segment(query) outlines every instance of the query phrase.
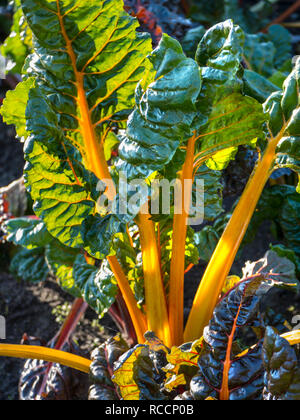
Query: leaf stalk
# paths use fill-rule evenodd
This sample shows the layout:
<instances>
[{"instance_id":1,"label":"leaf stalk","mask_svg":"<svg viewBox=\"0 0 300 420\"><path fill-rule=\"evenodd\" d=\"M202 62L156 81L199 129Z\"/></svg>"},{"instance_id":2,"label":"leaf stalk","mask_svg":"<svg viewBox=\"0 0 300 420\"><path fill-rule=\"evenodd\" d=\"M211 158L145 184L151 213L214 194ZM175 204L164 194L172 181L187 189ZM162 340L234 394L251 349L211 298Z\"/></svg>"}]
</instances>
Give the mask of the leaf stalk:
<instances>
[{"instance_id":1,"label":"leaf stalk","mask_svg":"<svg viewBox=\"0 0 300 420\"><path fill-rule=\"evenodd\" d=\"M277 136L270 139L263 157L257 165L233 214L225 230L209 263L196 294L191 312L186 327L184 337L185 341L193 341L203 335L204 328L208 325L221 292L222 288L229 273L239 248L245 235L263 190L269 178L276 155L276 148L284 133L286 125Z\"/></svg>"},{"instance_id":2,"label":"leaf stalk","mask_svg":"<svg viewBox=\"0 0 300 420\"><path fill-rule=\"evenodd\" d=\"M173 239L172 254L170 272L169 314L169 321L172 337L172 341L174 345L181 345L183 341L184 315L184 286L185 264L185 250L186 242L188 213L191 202L193 178L193 168L195 149L196 134L188 142L185 162L180 175L181 187L181 195L182 209L181 214L174 214L173 231Z\"/></svg>"},{"instance_id":3,"label":"leaf stalk","mask_svg":"<svg viewBox=\"0 0 300 420\"><path fill-rule=\"evenodd\" d=\"M150 218L149 214L141 214L144 212L140 212L137 222L140 230L140 237L143 259L144 280L146 307L147 312L148 330L152 331L168 346L172 345L168 316L166 298L161 273L159 253L155 231L155 227L153 222Z\"/></svg>"},{"instance_id":4,"label":"leaf stalk","mask_svg":"<svg viewBox=\"0 0 300 420\"><path fill-rule=\"evenodd\" d=\"M53 363L58 363L65 366L78 370L85 373L89 373L91 361L80 356L75 355L70 353L44 347L36 346L18 345L0 344L0 356L13 357L15 358L28 359L44 360Z\"/></svg>"}]
</instances>

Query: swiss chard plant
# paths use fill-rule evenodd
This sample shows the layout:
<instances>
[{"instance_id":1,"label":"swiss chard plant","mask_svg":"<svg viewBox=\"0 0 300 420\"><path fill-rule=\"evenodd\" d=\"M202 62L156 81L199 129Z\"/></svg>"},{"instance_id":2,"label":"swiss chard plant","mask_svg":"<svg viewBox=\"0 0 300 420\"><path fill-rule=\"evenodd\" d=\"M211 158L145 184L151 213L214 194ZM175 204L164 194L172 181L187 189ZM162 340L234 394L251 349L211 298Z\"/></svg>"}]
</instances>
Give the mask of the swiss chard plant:
<instances>
[{"instance_id":1,"label":"swiss chard plant","mask_svg":"<svg viewBox=\"0 0 300 420\"><path fill-rule=\"evenodd\" d=\"M61 337L55 349L39 347L0 345L0 354L57 362L92 374L94 384L90 391L90 399L260 399L264 395L275 399L290 393L279 368L278 381L283 390L280 394L274 392L272 362L278 357L271 346L275 336L269 329L263 346L266 325L259 314L259 304L263 295L274 285L292 287L297 285L295 265L272 250L258 263L247 266L242 279L228 276L270 175L278 168L289 168L300 175L300 97L299 93L300 65L299 60L280 86L262 104L255 94L255 78L244 81L245 34L231 19L215 25L204 34L197 48L195 59L187 57L178 41L164 34L158 47L153 51L150 36L136 31L137 21L124 11L122 0L110 0L82 2L62 0L21 0L25 27L32 35L31 54L26 58L23 80L14 91L8 93L1 110L5 122L15 125L17 134L24 143L26 164L24 172L25 185L33 201L35 217L11 219L3 224L6 239L21 247L11 263L18 276L37 281L45 279L50 271L66 291L88 304L101 316L118 304L119 308L114 318L120 320L122 307L132 327L131 344L136 341L131 349L121 339L104 344L94 355L93 362L60 350L67 340ZM217 244L198 289L186 325L184 321L184 274L207 251L193 227L197 220L212 221L222 213L222 173L235 158L240 146L256 150L257 161L250 179ZM162 185L174 181L168 204L153 194L152 185ZM243 348L238 339L249 326L256 332L256 344L249 349ZM287 357L296 357L284 337L275 344L286 349ZM295 332L286 337L294 346L299 340L299 332ZM205 193L199 203L199 185L204 185ZM293 388L295 399L300 396Z\"/></svg>"}]
</instances>

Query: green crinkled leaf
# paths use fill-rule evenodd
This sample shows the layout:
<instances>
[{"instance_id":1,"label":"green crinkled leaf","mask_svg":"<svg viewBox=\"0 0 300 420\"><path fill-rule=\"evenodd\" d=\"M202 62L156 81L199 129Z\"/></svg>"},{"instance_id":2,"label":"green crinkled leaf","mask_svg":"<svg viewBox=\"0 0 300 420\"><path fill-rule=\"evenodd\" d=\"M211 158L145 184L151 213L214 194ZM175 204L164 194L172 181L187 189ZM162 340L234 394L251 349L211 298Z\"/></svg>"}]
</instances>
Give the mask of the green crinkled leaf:
<instances>
[{"instance_id":1,"label":"green crinkled leaf","mask_svg":"<svg viewBox=\"0 0 300 420\"><path fill-rule=\"evenodd\" d=\"M82 223L89 216L95 214L96 188L96 179L86 168L91 167L91 156L86 155L91 148L92 139L105 146L105 139L111 139L111 127L125 120L134 105L134 95L136 84L147 74L150 67L146 57L151 50L151 41L149 36L136 32L138 23L123 10L123 0L109 0L86 2L75 5L67 0L61 0L56 3L49 0L22 0L23 11L34 36L34 53L27 59L26 72L30 79L20 84L15 92L10 94L2 109L5 119L19 127L20 134L27 137L25 152L27 162L25 170L27 187L33 197L35 213L44 220L50 233L67 246L82 248L83 243L80 233ZM19 104L19 92L23 94L21 106ZM32 77L36 81L33 88ZM24 122L24 114L26 114L26 126ZM111 148L106 144L107 151Z\"/></svg>"},{"instance_id":2,"label":"green crinkled leaf","mask_svg":"<svg viewBox=\"0 0 300 420\"><path fill-rule=\"evenodd\" d=\"M65 246L58 241L53 238L53 241L46 245L45 255L47 263L52 273L56 278L61 288L75 297L81 297L80 290L76 287L75 280L73 274L73 266L75 262L76 258L78 254L78 250L71 248Z\"/></svg>"},{"instance_id":3,"label":"green crinkled leaf","mask_svg":"<svg viewBox=\"0 0 300 420\"><path fill-rule=\"evenodd\" d=\"M197 171L195 178L204 182L204 220L209 221L213 220L220 215L223 211L223 206L222 208L223 200L222 194L223 190L223 186L221 182L222 172L209 169L206 165L202 165ZM195 201L193 196L193 205L195 206L196 201Z\"/></svg>"},{"instance_id":4,"label":"green crinkled leaf","mask_svg":"<svg viewBox=\"0 0 300 420\"><path fill-rule=\"evenodd\" d=\"M293 50L292 45L292 36L290 32L285 28L281 25L271 25L268 30L268 38L272 41L275 46L276 50L276 54L274 60L275 67L278 69L284 69L286 62L290 62L289 63L288 69L290 65L291 67L291 62Z\"/></svg>"},{"instance_id":5,"label":"green crinkled leaf","mask_svg":"<svg viewBox=\"0 0 300 420\"><path fill-rule=\"evenodd\" d=\"M118 114L122 113L122 119L133 106L134 102L134 93L136 85L143 77L149 65L145 59L151 48L151 41L149 35L137 33L138 22L125 12L122 0L107 0L84 2L74 6L74 2L65 0L55 3L50 1L32 0L22 0L23 10L29 24L35 36L35 49L36 55L32 56L29 62L27 71L35 76L43 90L48 95L54 110L59 114L59 125L64 129L69 140L84 154L84 135L83 128L78 120L82 111L79 104L76 100L78 81L83 75L86 98L91 115L92 124L96 127L99 140L105 131L104 128L110 120L118 119ZM66 39L70 40L73 54L66 47Z\"/></svg>"},{"instance_id":6,"label":"green crinkled leaf","mask_svg":"<svg viewBox=\"0 0 300 420\"><path fill-rule=\"evenodd\" d=\"M114 375L112 378L113 382L118 386L119 393L123 400L163 400L165 399L164 395L160 392L160 384L153 379L154 373L153 364L150 357L150 351L148 346L138 345L120 357L114 366Z\"/></svg>"},{"instance_id":7,"label":"green crinkled leaf","mask_svg":"<svg viewBox=\"0 0 300 420\"><path fill-rule=\"evenodd\" d=\"M276 168L287 168L291 169L295 172L300 176L300 129L298 137L292 137L294 136L283 138L278 145L277 149ZM300 186L300 180L299 178L298 189Z\"/></svg>"},{"instance_id":8,"label":"green crinkled leaf","mask_svg":"<svg viewBox=\"0 0 300 420\"><path fill-rule=\"evenodd\" d=\"M274 68L274 60L276 52L275 45L270 41L267 38L264 34L247 34L246 38L244 51L245 57L253 70L257 73L262 75L268 78L273 74Z\"/></svg>"},{"instance_id":9,"label":"green crinkled leaf","mask_svg":"<svg viewBox=\"0 0 300 420\"><path fill-rule=\"evenodd\" d=\"M205 26L201 25L187 31L182 41L182 46L185 54L189 57L194 58L199 43L204 35L206 31Z\"/></svg>"},{"instance_id":10,"label":"green crinkled leaf","mask_svg":"<svg viewBox=\"0 0 300 420\"><path fill-rule=\"evenodd\" d=\"M297 273L300 273L300 259L296 254L294 250L290 249L283 245L270 245L270 248L272 251L277 253L279 257L286 258L290 260L295 266L297 270Z\"/></svg>"},{"instance_id":11,"label":"green crinkled leaf","mask_svg":"<svg viewBox=\"0 0 300 420\"><path fill-rule=\"evenodd\" d=\"M54 240L52 236L48 232L43 222L39 220L24 217L11 219L4 223L2 227L6 235L5 239L9 242L12 242L16 245L22 247L14 256L10 265L10 270L16 275L26 281L37 283L46 280L49 273L49 268L45 259L45 246Z\"/></svg>"},{"instance_id":12,"label":"green crinkled leaf","mask_svg":"<svg viewBox=\"0 0 300 420\"><path fill-rule=\"evenodd\" d=\"M23 248L19 251L18 251L11 261L10 268L11 272L15 274L17 277L21 278L26 281L34 283L38 283L46 280L49 273L49 269L47 264L45 260L45 253L44 248L39 248L29 249Z\"/></svg>"},{"instance_id":13,"label":"green crinkled leaf","mask_svg":"<svg viewBox=\"0 0 300 420\"><path fill-rule=\"evenodd\" d=\"M159 46L149 57L156 72L155 79L150 83L144 92L139 85L136 95L136 108L129 118L126 135L121 142L119 149L119 155L126 163L124 168L131 178L146 178L154 172L161 169L171 161L180 144L193 135L191 126L196 115L195 103L201 87L201 81L198 67L194 60L186 58L179 43L165 34Z\"/></svg>"},{"instance_id":14,"label":"green crinkled leaf","mask_svg":"<svg viewBox=\"0 0 300 420\"><path fill-rule=\"evenodd\" d=\"M289 246L294 250L296 254L300 257L300 234L299 236L300 228L300 195L296 193L287 197L283 205L281 215L279 222L285 237Z\"/></svg>"},{"instance_id":15,"label":"green crinkled leaf","mask_svg":"<svg viewBox=\"0 0 300 420\"><path fill-rule=\"evenodd\" d=\"M220 237L220 235L216 231L213 226L206 226L200 231L195 233L195 242L198 249L199 255L200 260L207 262L209 262L210 259L219 241Z\"/></svg>"},{"instance_id":16,"label":"green crinkled leaf","mask_svg":"<svg viewBox=\"0 0 300 420\"><path fill-rule=\"evenodd\" d=\"M25 142L25 156L27 162L25 168L25 179L26 185L34 201L34 211L45 223L49 232L67 246L76 247L82 247L82 240L80 235L81 225L84 219L89 215L94 213L96 204L91 192L96 190L96 178L84 168L72 146L64 143L63 133L57 122L57 117L50 105L43 97L39 89L32 89L26 112L29 115L34 113L35 118L27 118L27 130L32 133Z\"/></svg>"},{"instance_id":17,"label":"green crinkled leaf","mask_svg":"<svg viewBox=\"0 0 300 420\"><path fill-rule=\"evenodd\" d=\"M45 224L40 220L33 219L24 217L25 218L17 218L11 219L6 222L2 225L2 228L6 234L6 239L8 242L12 242L16 245L19 245L23 247L28 249L32 249L36 248L43 247L54 239L49 233L46 228Z\"/></svg>"},{"instance_id":18,"label":"green crinkled leaf","mask_svg":"<svg viewBox=\"0 0 300 420\"><path fill-rule=\"evenodd\" d=\"M29 99L29 93L31 89L35 86L35 82L33 78L28 78L25 82L19 83L14 91L7 91L6 97L0 110L3 117L3 121L9 124L14 124L16 128L17 134L20 138L25 138L29 135L26 130L26 113L27 103Z\"/></svg>"},{"instance_id":19,"label":"green crinkled leaf","mask_svg":"<svg viewBox=\"0 0 300 420\"><path fill-rule=\"evenodd\" d=\"M244 73L244 83L245 81L244 89L245 93L259 101L260 103L264 103L269 97L273 93L282 89L275 85L269 80L257 73L253 71L246 69ZM282 86L283 81L280 85Z\"/></svg>"},{"instance_id":20,"label":"green crinkled leaf","mask_svg":"<svg viewBox=\"0 0 300 420\"><path fill-rule=\"evenodd\" d=\"M273 25L269 27L267 34L260 33L258 34L246 34L246 39L244 51L245 58L251 70L252 70L268 79L272 77L279 70L285 71L285 77L289 74L292 69L292 40L291 35L287 29L280 25ZM289 67L287 64L288 61Z\"/></svg>"},{"instance_id":21,"label":"green crinkled leaf","mask_svg":"<svg viewBox=\"0 0 300 420\"><path fill-rule=\"evenodd\" d=\"M79 255L74 262L73 273L76 288L80 290L83 299L87 302L89 306L95 310L97 314L101 317L107 312L115 301L116 296L118 292L118 288L113 274L109 268L108 262L105 260L99 269L96 267L87 263L83 255Z\"/></svg>"},{"instance_id":22,"label":"green crinkled leaf","mask_svg":"<svg viewBox=\"0 0 300 420\"><path fill-rule=\"evenodd\" d=\"M295 191L295 187L284 185L282 186L274 186L267 189L263 192L244 240L244 245L253 241L262 223L267 220L273 222L280 232L280 240L283 233L284 243L295 252L298 257L300 257L300 237L299 214L299 196Z\"/></svg>"},{"instance_id":23,"label":"green crinkled leaf","mask_svg":"<svg viewBox=\"0 0 300 420\"><path fill-rule=\"evenodd\" d=\"M293 401L300 400L300 364L295 351L286 340L278 335L274 328L268 327L266 332L263 349L263 360L266 371L265 376L264 400L280 400Z\"/></svg>"},{"instance_id":24,"label":"green crinkled leaf","mask_svg":"<svg viewBox=\"0 0 300 420\"><path fill-rule=\"evenodd\" d=\"M85 245L85 249L89 254L98 259L102 259L109 255L115 255L116 252L113 246L113 241L116 234L126 231L126 219L122 220L118 215L109 215L102 217L98 215L88 217L83 221L81 233Z\"/></svg>"},{"instance_id":25,"label":"green crinkled leaf","mask_svg":"<svg viewBox=\"0 0 300 420\"><path fill-rule=\"evenodd\" d=\"M224 22L218 23L208 30L199 44L196 54L196 60L201 67L209 67L227 72L230 77L235 77L240 68L240 64L245 37L242 29L238 26L233 24L233 20L227 20Z\"/></svg>"},{"instance_id":26,"label":"green crinkled leaf","mask_svg":"<svg viewBox=\"0 0 300 420\"><path fill-rule=\"evenodd\" d=\"M260 342L246 353L241 354L239 346L235 346L235 341L246 326L255 328L259 338L263 337L264 327L259 311L261 298L275 285L281 286L295 277L295 267L290 260L279 258L276 253L269 252L263 259L257 262L247 264L244 270L244 276L241 282L225 295L217 306L208 327L204 331L203 352L198 360L199 372L191 381L190 391L193 398L199 400L204 400L209 397L220 399L239 400L251 400L261 399L263 384L262 343ZM226 366L229 368L227 372Z\"/></svg>"},{"instance_id":27,"label":"green crinkled leaf","mask_svg":"<svg viewBox=\"0 0 300 420\"><path fill-rule=\"evenodd\" d=\"M283 92L279 92L273 93L265 103L264 106L265 111L269 113L270 117L269 124L269 129L273 136L275 136L283 129L282 137L299 137L300 129L299 130L300 122L300 96L299 92L300 70L300 59L298 59L294 69L286 79L283 85Z\"/></svg>"},{"instance_id":28,"label":"green crinkled leaf","mask_svg":"<svg viewBox=\"0 0 300 420\"><path fill-rule=\"evenodd\" d=\"M290 168L300 175L299 165L300 157L299 153L300 151L299 145L300 141L300 92L299 88L300 78L300 59L298 59L293 70L283 83L283 91L276 92L271 95L264 104L264 109L269 115L269 119L268 126L270 137L274 137L279 136L279 142L276 151L277 155L273 169L284 168ZM300 182L297 189L299 190Z\"/></svg>"},{"instance_id":29,"label":"green crinkled leaf","mask_svg":"<svg viewBox=\"0 0 300 420\"><path fill-rule=\"evenodd\" d=\"M196 58L201 68L203 83L197 106L201 113L207 117L208 121L198 130L199 138L197 146L197 157L200 162L205 162L208 167L215 170L224 169L235 156L238 146L243 145L254 146L258 137L264 137L262 129L266 119L261 106L255 99L242 94L242 78L241 64L244 39L243 31L239 27L234 25L231 20L216 25L207 32L201 41L197 51Z\"/></svg>"},{"instance_id":30,"label":"green crinkled leaf","mask_svg":"<svg viewBox=\"0 0 300 420\"><path fill-rule=\"evenodd\" d=\"M73 276L73 265L78 254L78 250L67 247L50 235L43 221L30 218L16 218L8 221L3 225L6 235L6 240L23 247L24 249L14 257L12 264L12 270L25 279L34 277L35 281L39 281L44 280L50 271L56 278L62 288L73 296L77 297L81 296L80 290L76 288L75 282ZM28 270L30 277L26 273L27 266L30 266ZM36 251L31 253L26 251L26 249ZM42 271L46 272L44 276L40 275ZM16 267L19 262L20 268Z\"/></svg>"}]
</instances>

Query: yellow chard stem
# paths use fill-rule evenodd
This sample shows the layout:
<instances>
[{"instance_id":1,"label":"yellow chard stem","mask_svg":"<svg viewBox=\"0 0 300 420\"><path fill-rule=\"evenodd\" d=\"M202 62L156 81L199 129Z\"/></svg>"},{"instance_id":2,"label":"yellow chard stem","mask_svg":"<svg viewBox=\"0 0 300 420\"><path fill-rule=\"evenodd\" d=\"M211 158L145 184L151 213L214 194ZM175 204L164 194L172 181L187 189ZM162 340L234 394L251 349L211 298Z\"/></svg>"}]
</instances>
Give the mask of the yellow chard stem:
<instances>
[{"instance_id":1,"label":"yellow chard stem","mask_svg":"<svg viewBox=\"0 0 300 420\"><path fill-rule=\"evenodd\" d=\"M80 113L80 118L79 123L84 143L85 150L88 169L92 171L99 179L109 183L109 188L107 188L106 194L109 200L113 200L116 194L116 192L105 157L103 144L99 141L92 120L91 110L88 103L84 86L84 71L79 71L77 67L77 58L73 49L72 42L69 38L64 25L64 18L61 12L59 0L56 0L57 6L57 14L60 24L61 31L66 44L66 50L69 56L75 76L75 83L77 90L77 103ZM125 274L116 257L109 257L108 260L129 311L140 343L144 342L143 334L146 332L146 324L144 316L137 306L137 304Z\"/></svg>"},{"instance_id":2,"label":"yellow chard stem","mask_svg":"<svg viewBox=\"0 0 300 420\"><path fill-rule=\"evenodd\" d=\"M222 288L229 273L239 248L245 235L262 192L269 177L276 154L276 148L285 130L285 126L276 138L271 138L263 157L257 165L237 206L221 238L202 279L194 300L193 306L186 327L184 338L185 341L194 341L203 335L203 330L208 324L212 316L215 307L218 301Z\"/></svg>"},{"instance_id":3,"label":"yellow chard stem","mask_svg":"<svg viewBox=\"0 0 300 420\"><path fill-rule=\"evenodd\" d=\"M180 177L182 192L182 213L174 215L173 230L173 239L172 254L170 272L169 312L169 321L172 337L172 345L181 345L183 341L184 313L183 314L184 304L184 286L185 264L185 252L187 229L188 210L189 210L191 202L194 158L196 135L189 140L187 147L186 159L181 172ZM184 182L187 180L192 181L187 184Z\"/></svg>"},{"instance_id":4,"label":"yellow chard stem","mask_svg":"<svg viewBox=\"0 0 300 420\"><path fill-rule=\"evenodd\" d=\"M0 344L0 356L28 359L44 360L53 363L58 363L65 366L81 371L85 373L89 373L91 361L82 357L69 353L57 350L44 347L36 346L18 345Z\"/></svg>"},{"instance_id":5,"label":"yellow chard stem","mask_svg":"<svg viewBox=\"0 0 300 420\"><path fill-rule=\"evenodd\" d=\"M138 217L137 223L138 223L140 233L140 237L143 259L144 281L146 307L148 324L148 329L153 332L163 341L166 346L171 346L172 343L168 318L168 314L165 293L161 273L159 254L154 224L150 219L149 214L141 214L146 212L141 212Z\"/></svg>"},{"instance_id":6,"label":"yellow chard stem","mask_svg":"<svg viewBox=\"0 0 300 420\"><path fill-rule=\"evenodd\" d=\"M51 363L57 363L80 371L88 374L90 372L91 360L66 352L45 347L37 346L20 345L0 344L0 357L9 357L34 360L42 360ZM284 334L281 337L285 338L292 346L300 343L300 330L295 331ZM237 357L241 357L249 351L248 349Z\"/></svg>"},{"instance_id":7,"label":"yellow chard stem","mask_svg":"<svg viewBox=\"0 0 300 420\"><path fill-rule=\"evenodd\" d=\"M145 317L138 307L137 308L137 303L129 284L128 280L118 260L115 256L112 256L107 258L109 262L111 269L113 272L124 300L127 306L128 311L131 317L139 343L141 344L145 342L144 335L147 331L147 323Z\"/></svg>"},{"instance_id":8,"label":"yellow chard stem","mask_svg":"<svg viewBox=\"0 0 300 420\"><path fill-rule=\"evenodd\" d=\"M300 343L300 330L295 330L297 331L292 331L281 335L281 337L287 340L291 346L295 345Z\"/></svg>"}]
</instances>

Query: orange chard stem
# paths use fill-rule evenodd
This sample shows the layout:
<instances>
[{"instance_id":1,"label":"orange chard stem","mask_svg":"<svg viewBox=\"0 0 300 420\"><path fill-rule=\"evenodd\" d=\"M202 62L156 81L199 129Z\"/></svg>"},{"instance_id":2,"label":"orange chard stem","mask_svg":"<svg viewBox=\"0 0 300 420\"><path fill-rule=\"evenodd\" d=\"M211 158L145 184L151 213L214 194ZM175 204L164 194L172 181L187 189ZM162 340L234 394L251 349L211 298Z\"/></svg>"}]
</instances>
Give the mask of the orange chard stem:
<instances>
[{"instance_id":1,"label":"orange chard stem","mask_svg":"<svg viewBox=\"0 0 300 420\"><path fill-rule=\"evenodd\" d=\"M287 340L291 346L295 345L300 343L300 330L295 330L281 335L281 337Z\"/></svg>"},{"instance_id":2,"label":"orange chard stem","mask_svg":"<svg viewBox=\"0 0 300 420\"><path fill-rule=\"evenodd\" d=\"M202 279L194 300L193 306L186 327L184 337L184 341L193 341L203 335L203 330L208 324L212 316L215 307L218 301L222 288L229 273L239 248L245 235L263 190L269 178L276 155L276 148L285 130L285 126L276 138L271 138L263 157L256 167L236 208L223 234L213 255Z\"/></svg>"},{"instance_id":3,"label":"orange chard stem","mask_svg":"<svg viewBox=\"0 0 300 420\"><path fill-rule=\"evenodd\" d=\"M116 279L124 300L127 306L128 311L131 317L136 333L139 343L141 344L145 342L144 335L147 331L147 323L145 317L138 307L137 308L137 303L129 284L128 280L116 256L107 257L112 271Z\"/></svg>"},{"instance_id":4,"label":"orange chard stem","mask_svg":"<svg viewBox=\"0 0 300 420\"><path fill-rule=\"evenodd\" d=\"M237 329L237 322L241 311L242 305L242 303L241 303L238 310L237 314L236 314L232 330L230 335L228 338L228 342L226 356L223 367L223 373L222 386L220 392L220 400L225 401L229 400L230 393L229 386L229 374L232 363L232 349L236 331Z\"/></svg>"},{"instance_id":5,"label":"orange chard stem","mask_svg":"<svg viewBox=\"0 0 300 420\"><path fill-rule=\"evenodd\" d=\"M66 49L71 62L75 77L75 84L77 88L77 102L80 113L80 118L79 123L84 142L88 168L101 180L109 181L111 188L107 189L106 194L109 200L113 200L116 194L115 188L112 181L107 162L105 158L103 145L98 139L92 120L92 113L88 103L84 86L84 71L77 70L77 60L73 49L72 42L68 36L64 24L64 19L61 13L59 0L56 0L57 6L57 14L60 24L62 34L66 44ZM133 321L140 344L144 342L143 335L145 322L142 312L138 309L136 301L125 274L116 257L109 257L108 260L127 305L131 305L128 309L130 314L133 314Z\"/></svg>"},{"instance_id":6,"label":"orange chard stem","mask_svg":"<svg viewBox=\"0 0 300 420\"><path fill-rule=\"evenodd\" d=\"M163 341L165 345L170 347L173 343L172 343L168 317L166 298L162 278L158 247L154 224L151 220L149 214L142 214L147 211L142 211L138 216L137 222L140 232L140 239L143 259L144 281L146 307L148 324L148 330L152 331Z\"/></svg>"},{"instance_id":7,"label":"orange chard stem","mask_svg":"<svg viewBox=\"0 0 300 420\"><path fill-rule=\"evenodd\" d=\"M172 341L174 345L181 345L183 341L184 315L184 286L185 264L185 253L187 229L188 214L191 202L193 178L193 169L196 136L193 136L188 142L185 162L180 175L182 199L181 198L182 208L181 214L175 214L173 224L173 242L171 263L170 272L169 314L169 322L172 335ZM186 183L187 180L191 182Z\"/></svg>"},{"instance_id":8,"label":"orange chard stem","mask_svg":"<svg viewBox=\"0 0 300 420\"><path fill-rule=\"evenodd\" d=\"M0 344L0 356L28 359L44 360L53 363L58 363L65 366L81 371L85 373L89 373L91 361L82 357L69 353L58 350L37 346L18 345Z\"/></svg>"}]
</instances>

